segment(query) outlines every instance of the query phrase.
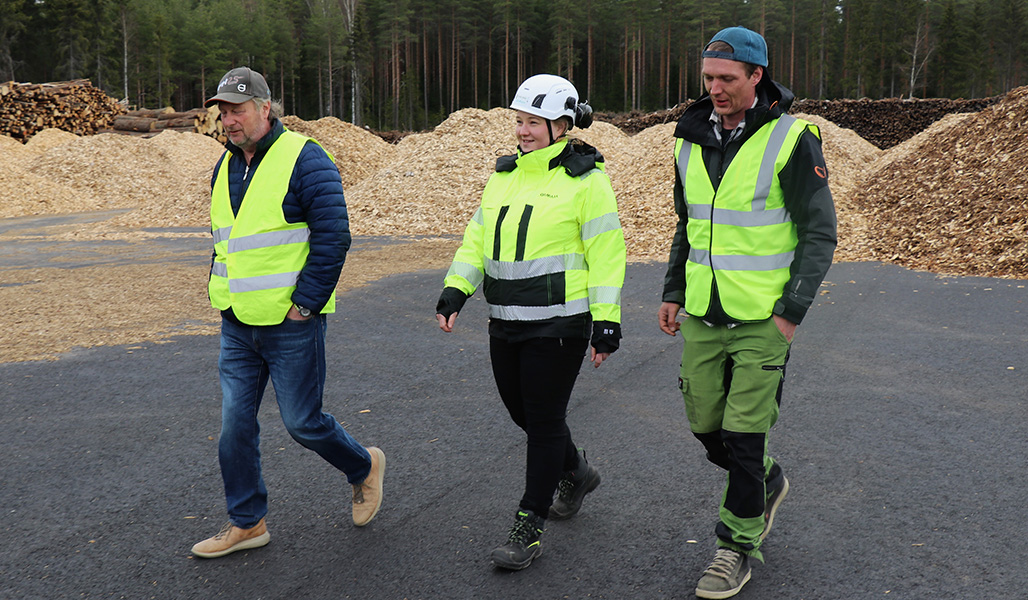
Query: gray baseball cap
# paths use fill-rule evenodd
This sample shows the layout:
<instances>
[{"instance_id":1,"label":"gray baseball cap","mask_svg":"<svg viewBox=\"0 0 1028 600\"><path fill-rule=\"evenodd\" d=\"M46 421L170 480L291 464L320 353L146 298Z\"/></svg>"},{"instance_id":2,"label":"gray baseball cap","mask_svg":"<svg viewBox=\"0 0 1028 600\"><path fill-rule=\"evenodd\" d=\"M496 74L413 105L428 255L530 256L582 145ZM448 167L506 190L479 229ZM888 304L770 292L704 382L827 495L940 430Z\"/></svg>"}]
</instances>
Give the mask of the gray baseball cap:
<instances>
[{"instance_id":1,"label":"gray baseball cap","mask_svg":"<svg viewBox=\"0 0 1028 600\"><path fill-rule=\"evenodd\" d=\"M221 80L218 86L217 94L204 103L205 108L217 102L227 102L233 104L241 104L255 98L271 99L270 89L264 77L259 73L247 67L239 67L229 71Z\"/></svg>"}]
</instances>

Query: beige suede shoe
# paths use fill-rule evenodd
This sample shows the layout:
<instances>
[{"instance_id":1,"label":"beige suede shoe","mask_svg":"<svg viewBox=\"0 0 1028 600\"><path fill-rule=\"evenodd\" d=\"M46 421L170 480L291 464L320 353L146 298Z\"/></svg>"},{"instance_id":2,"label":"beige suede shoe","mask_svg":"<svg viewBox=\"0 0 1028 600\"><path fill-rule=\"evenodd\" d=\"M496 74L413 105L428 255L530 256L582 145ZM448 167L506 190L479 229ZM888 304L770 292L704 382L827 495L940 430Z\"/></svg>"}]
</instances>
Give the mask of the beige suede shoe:
<instances>
[{"instance_id":1,"label":"beige suede shoe","mask_svg":"<svg viewBox=\"0 0 1028 600\"><path fill-rule=\"evenodd\" d=\"M355 525L363 526L369 523L377 514L381 506L383 495L383 480L386 463L385 454L377 447L366 448L371 456L372 465L369 474L361 484L353 485L353 507L352 514Z\"/></svg>"},{"instance_id":2,"label":"beige suede shoe","mask_svg":"<svg viewBox=\"0 0 1028 600\"><path fill-rule=\"evenodd\" d=\"M226 523L216 535L192 546L192 553L198 557L209 558L217 558L241 550L262 547L270 542L270 535L267 530L265 520L263 517L255 527L244 529L235 526L230 522Z\"/></svg>"}]
</instances>

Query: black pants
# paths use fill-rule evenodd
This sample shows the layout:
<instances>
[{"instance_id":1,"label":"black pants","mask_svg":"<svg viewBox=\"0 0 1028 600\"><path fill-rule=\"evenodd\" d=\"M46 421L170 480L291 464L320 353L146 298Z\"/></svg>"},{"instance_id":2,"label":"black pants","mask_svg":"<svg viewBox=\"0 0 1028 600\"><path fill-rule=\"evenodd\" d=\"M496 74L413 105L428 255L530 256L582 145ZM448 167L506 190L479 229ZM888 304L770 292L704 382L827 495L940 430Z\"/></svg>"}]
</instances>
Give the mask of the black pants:
<instances>
[{"instance_id":1,"label":"black pants","mask_svg":"<svg viewBox=\"0 0 1028 600\"><path fill-rule=\"evenodd\" d=\"M524 494L519 506L546 519L558 483L563 472L573 470L578 466L577 450L566 422L566 410L574 384L582 364L589 340L576 338L534 338L521 342L511 343L496 337L490 337L490 350L492 368L501 398L513 421L527 433L526 483Z\"/></svg>"}]
</instances>

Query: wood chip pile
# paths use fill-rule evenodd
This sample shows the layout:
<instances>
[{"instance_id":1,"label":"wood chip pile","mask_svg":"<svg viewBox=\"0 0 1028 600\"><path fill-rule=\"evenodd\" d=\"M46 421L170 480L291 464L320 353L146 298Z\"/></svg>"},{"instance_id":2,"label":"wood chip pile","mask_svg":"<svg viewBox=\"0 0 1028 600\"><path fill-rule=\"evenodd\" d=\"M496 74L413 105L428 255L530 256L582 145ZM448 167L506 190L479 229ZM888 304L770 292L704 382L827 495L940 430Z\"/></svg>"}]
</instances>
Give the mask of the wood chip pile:
<instances>
[{"instance_id":1,"label":"wood chip pile","mask_svg":"<svg viewBox=\"0 0 1028 600\"><path fill-rule=\"evenodd\" d=\"M627 148L621 152L620 164L614 164L612 156L608 169L619 206L619 215L631 256L638 260L666 261L677 221L674 209L673 190L674 178L673 154L675 143L673 135L675 124L668 123L650 127L630 137L626 137L622 143ZM603 146L605 155L609 154Z\"/></svg>"},{"instance_id":2,"label":"wood chip pile","mask_svg":"<svg viewBox=\"0 0 1028 600\"><path fill-rule=\"evenodd\" d=\"M150 139L108 134L81 137L56 130L44 130L20 148L0 143L0 162L7 166L2 170L7 184L0 187L0 217L6 217L127 208L138 208L118 219L111 224L150 227L173 226L191 226L204 221L209 213L209 182L213 167L224 148L214 139L197 134L166 131Z\"/></svg>"},{"instance_id":3,"label":"wood chip pile","mask_svg":"<svg viewBox=\"0 0 1028 600\"><path fill-rule=\"evenodd\" d=\"M981 112L947 116L916 136L883 152L861 135L820 116L803 115L820 127L839 219L840 244L836 260L882 260L942 273L1028 277L1028 258L1025 250L1028 190L1028 140L1023 122L1028 121L1028 88L1020 88ZM82 137L51 130L39 133L25 145L0 135L0 217L130 207L137 209L105 223L107 228L126 227L208 226L211 169L224 149L210 137L167 130L150 139L106 134ZM460 236L499 157L514 151L513 114L507 109L457 111L432 131L408 135L396 144L387 144L368 131L330 117L309 123L292 116L283 119L290 128L317 138L334 156L346 186L352 229L357 236ZM608 123L599 122L571 134L597 147L606 157L632 259L664 261L675 225L672 201L674 122L661 123L629 136Z\"/></svg>"},{"instance_id":4,"label":"wood chip pile","mask_svg":"<svg viewBox=\"0 0 1028 600\"><path fill-rule=\"evenodd\" d=\"M998 103L964 119L956 126L927 132L917 151L901 156L867 182L866 193L857 199L878 233L871 240L873 256L878 259L936 272L988 276L1028 277L1028 123L1028 86L1011 91Z\"/></svg>"},{"instance_id":5,"label":"wood chip pile","mask_svg":"<svg viewBox=\"0 0 1028 600\"><path fill-rule=\"evenodd\" d=\"M868 173L883 155L883 151L861 137L851 130L842 128L819 116L799 113L794 116L810 121L819 127L822 139L822 146L829 174L829 186L832 192L838 218L838 237L840 241L835 257L836 261L864 260L869 256L868 237L869 223L853 201Z\"/></svg>"},{"instance_id":6,"label":"wood chip pile","mask_svg":"<svg viewBox=\"0 0 1028 600\"><path fill-rule=\"evenodd\" d=\"M325 117L316 121L306 121L294 116L282 117L283 124L291 130L316 139L335 159L346 192L379 170L390 164L397 152L395 147L369 131L333 117Z\"/></svg>"},{"instance_id":7,"label":"wood chip pile","mask_svg":"<svg viewBox=\"0 0 1028 600\"><path fill-rule=\"evenodd\" d=\"M488 111L464 109L452 114L432 131L408 135L395 146L396 154L385 167L346 192L353 232L369 235L433 235L460 234L477 207L481 192L498 156L509 154L515 145L511 114L507 108Z\"/></svg>"},{"instance_id":8,"label":"wood chip pile","mask_svg":"<svg viewBox=\"0 0 1028 600\"><path fill-rule=\"evenodd\" d=\"M10 82L0 83L0 134L24 141L44 129L55 128L81 135L89 135L109 127L115 118L126 111L125 107L98 88L94 88L87 79L38 84Z\"/></svg>"}]
</instances>

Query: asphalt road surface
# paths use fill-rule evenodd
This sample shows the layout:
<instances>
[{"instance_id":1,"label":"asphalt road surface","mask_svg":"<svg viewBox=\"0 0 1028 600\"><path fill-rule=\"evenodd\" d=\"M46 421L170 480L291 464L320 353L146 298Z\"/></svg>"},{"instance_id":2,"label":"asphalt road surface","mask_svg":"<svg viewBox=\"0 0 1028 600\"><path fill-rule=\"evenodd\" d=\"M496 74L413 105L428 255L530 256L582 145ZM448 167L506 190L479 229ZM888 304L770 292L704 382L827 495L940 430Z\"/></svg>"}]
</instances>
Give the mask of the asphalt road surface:
<instances>
[{"instance_id":1,"label":"asphalt road surface","mask_svg":"<svg viewBox=\"0 0 1028 600\"><path fill-rule=\"evenodd\" d=\"M264 474L270 491L269 546L212 560L191 558L190 545L217 532L226 517L216 452L220 415L216 336L179 337L168 343L75 350L56 362L0 364L0 598L7 599L466 599L691 599L696 581L713 554L715 522L723 478L690 434L677 384L681 340L661 334L655 321L664 269L659 265L630 265L623 298L625 339L621 350L599 369L584 365L569 410L569 425L604 479L576 518L547 524L542 557L522 573L498 572L487 561L490 550L504 541L523 487L523 435L507 418L496 393L488 362L485 305L479 294L468 303L451 335L438 331L433 314L443 271L396 275L339 297L339 312L329 318L327 407L362 444L380 446L387 455L384 507L372 525L356 529L350 520L349 487L341 474L287 437L270 390L262 410ZM794 342L780 421L772 431L769 447L785 469L792 486L741 599L1028 599L1025 553L1028 441L1024 398L1028 334L1024 281L977 278L943 278L876 263L836 264ZM207 261L206 243L198 240L197 261Z\"/></svg>"}]
</instances>

